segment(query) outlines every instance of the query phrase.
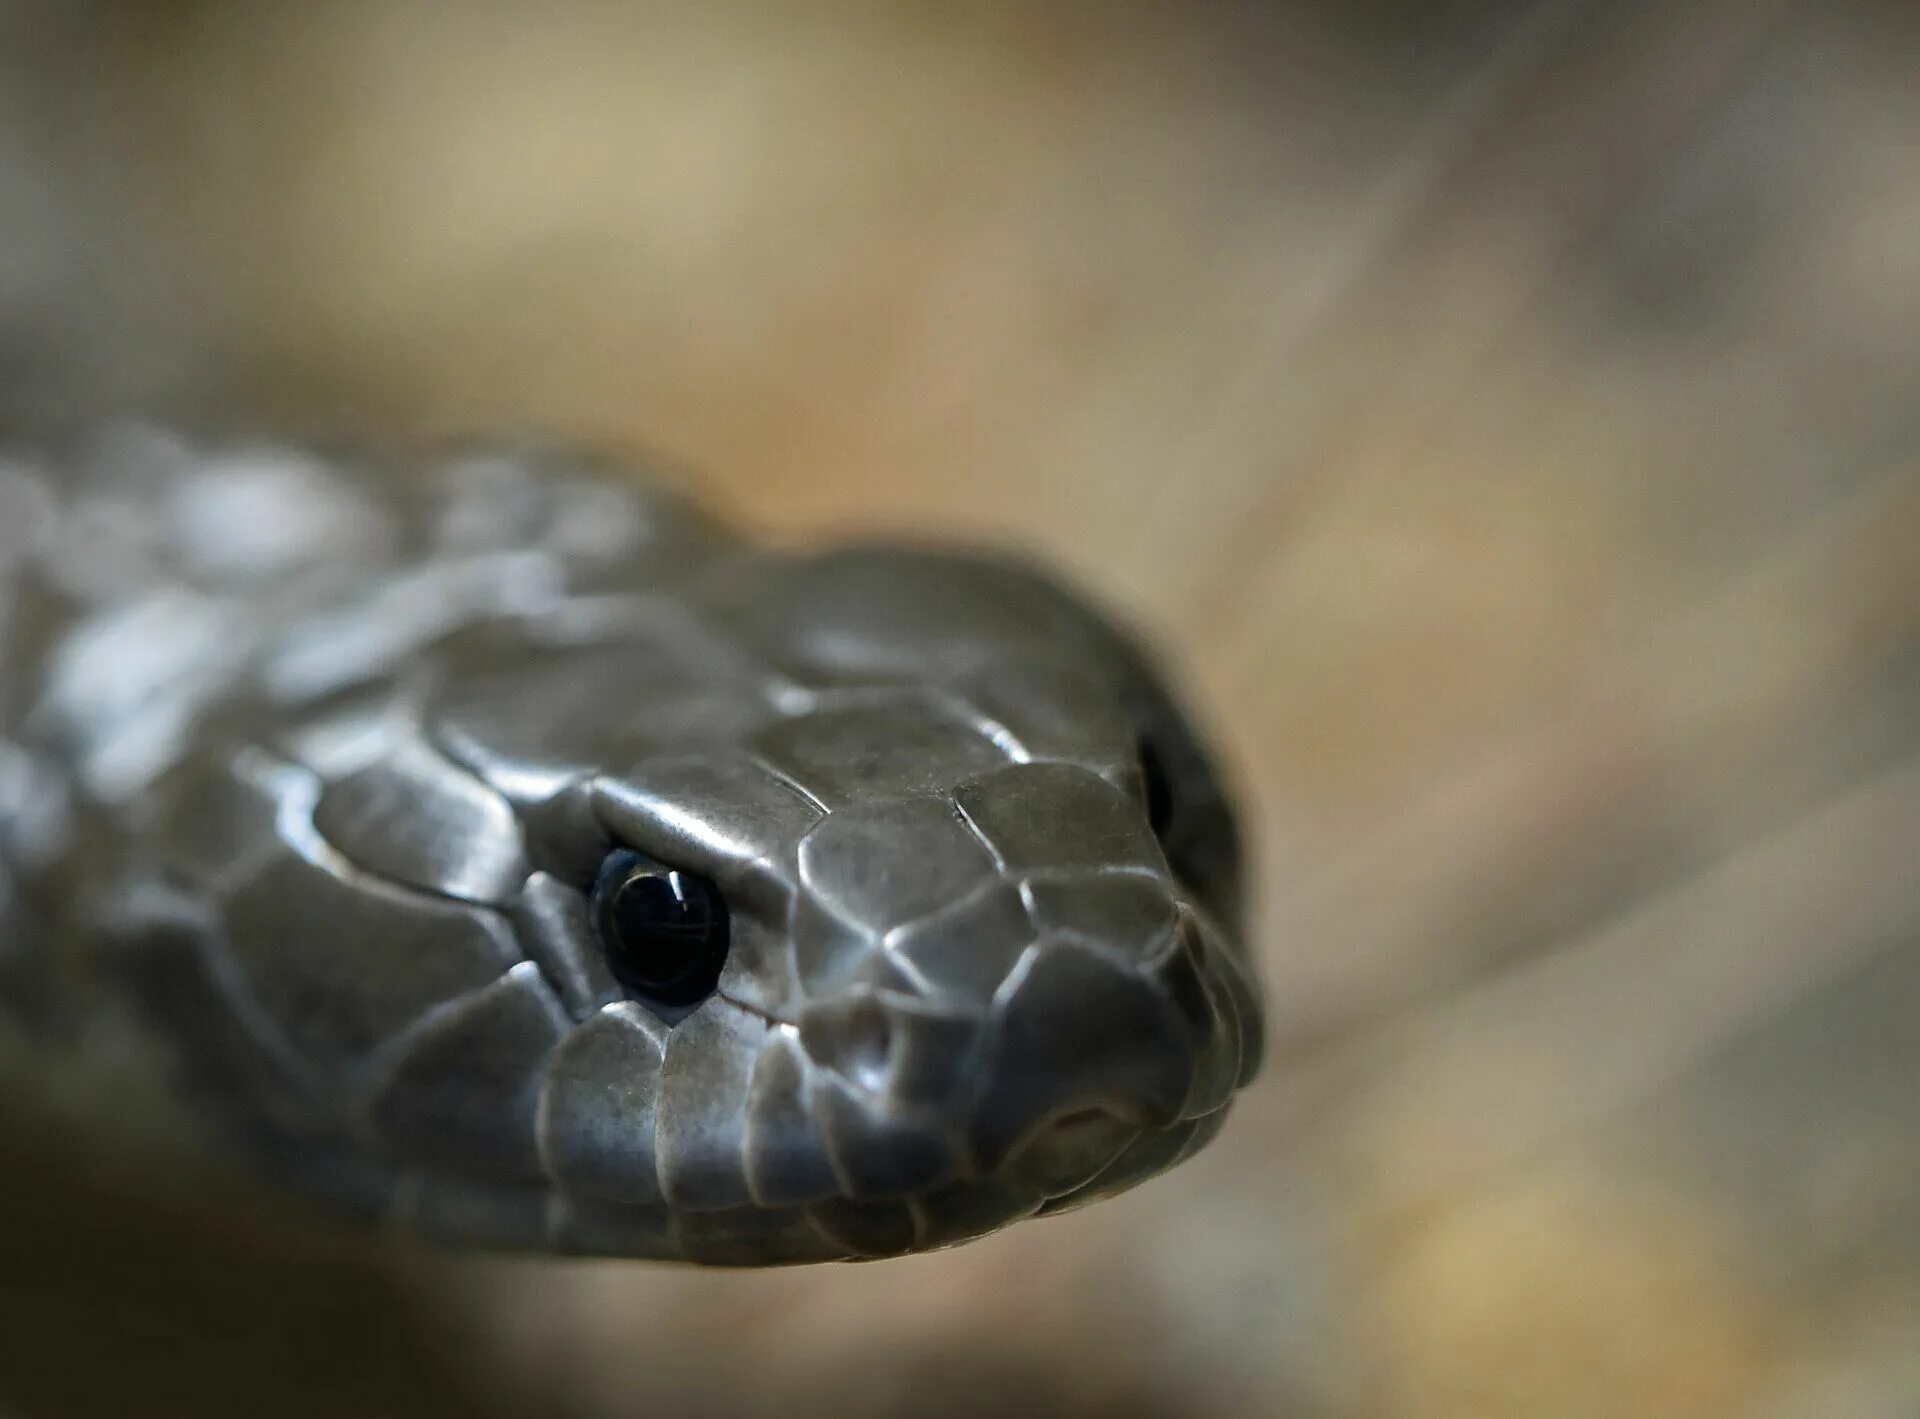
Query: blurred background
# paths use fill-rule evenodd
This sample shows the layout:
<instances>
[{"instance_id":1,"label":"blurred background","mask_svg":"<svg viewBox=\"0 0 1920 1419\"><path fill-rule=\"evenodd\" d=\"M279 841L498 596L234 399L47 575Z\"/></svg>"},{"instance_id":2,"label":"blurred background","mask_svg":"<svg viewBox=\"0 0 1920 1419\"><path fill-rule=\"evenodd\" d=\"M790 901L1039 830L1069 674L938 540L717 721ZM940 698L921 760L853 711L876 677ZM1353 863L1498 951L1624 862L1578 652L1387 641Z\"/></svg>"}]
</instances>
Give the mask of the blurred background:
<instances>
[{"instance_id":1,"label":"blurred background","mask_svg":"<svg viewBox=\"0 0 1920 1419\"><path fill-rule=\"evenodd\" d=\"M671 467L717 510L781 539L896 527L1012 542L1042 555L1143 627L1178 667L1243 780L1258 851L1258 918L1278 1044L1266 1075L1207 1154L1129 1197L947 1254L878 1266L734 1276L615 1264L383 1255L189 1221L8 1165L0 1209L0 1413L958 1415L997 1411L1375 1419L1913 1419L1920 1403L1920 10L1899 0L1353 0L740 4L0 3L0 408L16 416L137 408L392 437L533 427Z\"/></svg>"}]
</instances>

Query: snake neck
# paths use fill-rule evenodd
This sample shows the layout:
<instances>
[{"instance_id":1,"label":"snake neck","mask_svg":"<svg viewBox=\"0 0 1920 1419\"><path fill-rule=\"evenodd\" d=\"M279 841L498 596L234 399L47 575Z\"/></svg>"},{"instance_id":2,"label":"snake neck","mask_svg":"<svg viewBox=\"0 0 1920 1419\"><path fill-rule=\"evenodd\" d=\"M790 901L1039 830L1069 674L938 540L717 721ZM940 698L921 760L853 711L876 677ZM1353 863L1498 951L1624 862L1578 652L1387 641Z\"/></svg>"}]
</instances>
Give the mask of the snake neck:
<instances>
[{"instance_id":1,"label":"snake neck","mask_svg":"<svg viewBox=\"0 0 1920 1419\"><path fill-rule=\"evenodd\" d=\"M338 702L399 702L432 673L439 646L491 624L541 615L564 601L633 581L675 577L718 536L674 499L555 453L523 446L453 454L402 475L382 464L270 444L202 446L168 430L127 424L56 447L0 447L0 1090L123 1141L194 1148L204 1119L240 1117L227 1099L209 1107L154 1006L153 976L170 991L191 973L148 949L136 960L115 955L112 924L155 851L155 825L201 816L179 798L200 764L244 752L291 758L303 726Z\"/></svg>"},{"instance_id":2,"label":"snake neck","mask_svg":"<svg viewBox=\"0 0 1920 1419\"><path fill-rule=\"evenodd\" d=\"M396 694L430 670L435 647L480 625L529 616L622 579L670 576L709 547L715 535L675 500L548 451L524 447L450 454L420 474L274 444L199 446L169 430L126 424L53 448L0 447L0 987L16 1004L62 942L93 927L77 919L90 883L111 879L138 833L143 807L181 766L219 741L277 745L318 707L341 697Z\"/></svg>"}]
</instances>

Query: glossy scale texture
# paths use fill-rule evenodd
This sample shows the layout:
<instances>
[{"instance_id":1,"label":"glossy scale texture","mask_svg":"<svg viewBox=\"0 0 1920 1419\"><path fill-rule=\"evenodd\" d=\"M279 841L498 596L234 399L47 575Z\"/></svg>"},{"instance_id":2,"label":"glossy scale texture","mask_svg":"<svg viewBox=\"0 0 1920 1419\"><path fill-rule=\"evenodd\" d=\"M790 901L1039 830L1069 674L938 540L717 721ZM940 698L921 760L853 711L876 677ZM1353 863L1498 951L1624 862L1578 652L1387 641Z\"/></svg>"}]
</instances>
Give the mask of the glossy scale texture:
<instances>
[{"instance_id":1,"label":"glossy scale texture","mask_svg":"<svg viewBox=\"0 0 1920 1419\"><path fill-rule=\"evenodd\" d=\"M1177 1162L1211 1137L1260 1056L1261 1004L1239 933L1238 848L1228 805L1189 724L1128 640L1040 574L999 558L879 546L779 553L742 542L639 483L543 448L468 450L401 471L275 445L203 447L157 429L130 426L53 453L15 449L0 469L0 1006L43 1058L84 1070L90 1054L133 1053L195 1142L283 1187L451 1241L749 1265L882 1256L940 1246L1119 1190ZM629 850L713 883L725 903L731 946L714 993L681 1006L632 996L610 970L589 902L603 863Z\"/></svg>"}]
</instances>

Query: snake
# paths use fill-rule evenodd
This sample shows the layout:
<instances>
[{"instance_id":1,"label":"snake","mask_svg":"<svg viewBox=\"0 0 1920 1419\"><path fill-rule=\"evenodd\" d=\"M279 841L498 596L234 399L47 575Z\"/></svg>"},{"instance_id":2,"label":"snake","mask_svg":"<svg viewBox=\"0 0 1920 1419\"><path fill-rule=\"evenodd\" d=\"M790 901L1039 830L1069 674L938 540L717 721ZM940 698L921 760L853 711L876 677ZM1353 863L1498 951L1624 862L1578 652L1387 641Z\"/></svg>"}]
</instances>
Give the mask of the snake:
<instances>
[{"instance_id":1,"label":"snake","mask_svg":"<svg viewBox=\"0 0 1920 1419\"><path fill-rule=\"evenodd\" d=\"M85 1094L93 1126L187 1147L282 1198L439 1244L744 1266L873 1259L943 1248L1118 1193L1185 1160L1213 1137L1261 1059L1263 997L1243 922L1241 836L1215 757L1137 635L1022 553L856 537L797 546L735 532L657 474L552 441L504 439L382 450L124 423L0 447L0 1020L14 1043L8 1095Z\"/></svg>"}]
</instances>

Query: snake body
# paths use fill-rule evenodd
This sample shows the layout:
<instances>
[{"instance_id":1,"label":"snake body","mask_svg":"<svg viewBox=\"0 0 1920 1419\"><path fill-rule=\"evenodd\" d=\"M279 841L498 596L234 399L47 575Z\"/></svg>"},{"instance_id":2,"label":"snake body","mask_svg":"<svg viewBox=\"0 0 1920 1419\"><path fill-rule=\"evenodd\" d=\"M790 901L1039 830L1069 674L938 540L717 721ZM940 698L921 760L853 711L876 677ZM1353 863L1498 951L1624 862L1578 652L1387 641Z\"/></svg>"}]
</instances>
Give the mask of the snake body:
<instances>
[{"instance_id":1,"label":"snake body","mask_svg":"<svg viewBox=\"0 0 1920 1419\"><path fill-rule=\"evenodd\" d=\"M130 1123L176 1122L183 1137L273 1186L451 1242L751 1265L878 1257L942 1246L1116 1192L1181 1160L1212 1136L1260 1057L1261 1004L1240 933L1238 851L1229 805L1188 722L1132 642L1046 577L1004 557L872 545L777 551L736 536L634 478L545 447L466 448L398 466L271 443L204 444L142 425L0 456L0 1019L34 1062L5 1087L32 1090L90 1070L129 1081L95 1102ZM665 1004L623 984L593 923L593 884L617 852L709 884L728 922L725 961L704 996Z\"/></svg>"}]
</instances>

